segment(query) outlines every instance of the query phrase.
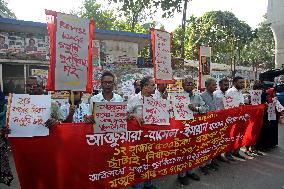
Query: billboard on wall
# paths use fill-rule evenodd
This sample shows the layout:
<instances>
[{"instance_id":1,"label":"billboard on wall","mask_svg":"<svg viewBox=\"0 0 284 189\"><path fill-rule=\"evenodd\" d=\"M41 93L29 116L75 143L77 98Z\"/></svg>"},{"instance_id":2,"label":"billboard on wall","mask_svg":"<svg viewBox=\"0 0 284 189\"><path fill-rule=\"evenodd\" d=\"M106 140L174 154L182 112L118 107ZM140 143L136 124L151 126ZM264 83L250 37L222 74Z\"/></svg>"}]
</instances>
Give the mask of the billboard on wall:
<instances>
[{"instance_id":1,"label":"billboard on wall","mask_svg":"<svg viewBox=\"0 0 284 189\"><path fill-rule=\"evenodd\" d=\"M100 42L100 48L101 62L102 66L103 66L110 70L120 68L124 69L133 68L137 68L138 47L138 43L119 41L107 40L103 40L101 41Z\"/></svg>"},{"instance_id":2,"label":"billboard on wall","mask_svg":"<svg viewBox=\"0 0 284 189\"><path fill-rule=\"evenodd\" d=\"M48 44L48 40L47 36L41 35L37 35L33 36L30 34L25 33L5 32L0 32L0 54L1 58L14 59L35 59L44 60L48 58L47 54L49 46Z\"/></svg>"}]
</instances>

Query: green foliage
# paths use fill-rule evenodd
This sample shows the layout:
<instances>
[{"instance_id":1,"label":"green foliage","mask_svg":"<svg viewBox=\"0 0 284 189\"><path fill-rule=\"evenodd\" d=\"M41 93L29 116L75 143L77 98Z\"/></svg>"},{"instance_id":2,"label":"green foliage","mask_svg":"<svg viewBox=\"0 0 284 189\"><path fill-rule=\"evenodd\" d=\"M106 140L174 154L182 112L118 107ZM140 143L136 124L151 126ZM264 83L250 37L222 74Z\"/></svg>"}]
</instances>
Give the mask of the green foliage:
<instances>
[{"instance_id":1,"label":"green foliage","mask_svg":"<svg viewBox=\"0 0 284 189\"><path fill-rule=\"evenodd\" d=\"M211 11L206 13L201 17L197 18L192 16L187 22L185 42L186 58L189 59L198 59L198 46L208 46L212 47L212 61L215 62L226 63L230 59L236 56L236 52L242 50L246 44L252 40L254 36L252 30L249 25L237 19L233 13L226 11ZM178 33L174 35L179 36L181 32L179 28L174 32ZM175 45L179 43L174 36L174 43ZM179 55L176 49L172 51L177 53L174 55Z\"/></svg>"},{"instance_id":2,"label":"green foliage","mask_svg":"<svg viewBox=\"0 0 284 189\"><path fill-rule=\"evenodd\" d=\"M93 18L96 22L96 26L94 27L101 29L115 29L117 24L117 18L113 10L104 10L100 4L96 3L96 0L86 0L83 2L83 6L81 8L80 12L78 13L79 15L80 16L84 18L89 18L89 19Z\"/></svg>"},{"instance_id":3,"label":"green foliage","mask_svg":"<svg viewBox=\"0 0 284 189\"><path fill-rule=\"evenodd\" d=\"M0 12L2 13L9 18L16 18L15 14L13 14L15 13L11 11L8 7L8 3L4 0L0 0Z\"/></svg>"},{"instance_id":4,"label":"green foliage","mask_svg":"<svg viewBox=\"0 0 284 189\"><path fill-rule=\"evenodd\" d=\"M270 27L270 25L266 20L259 24L259 25L257 29L256 30L256 38L254 38L252 42L247 44L244 49L242 53L242 56L245 61L251 63L249 64L254 64L258 63L263 69L270 69L274 68L274 52L275 44L273 36L273 33Z\"/></svg>"}]
</instances>

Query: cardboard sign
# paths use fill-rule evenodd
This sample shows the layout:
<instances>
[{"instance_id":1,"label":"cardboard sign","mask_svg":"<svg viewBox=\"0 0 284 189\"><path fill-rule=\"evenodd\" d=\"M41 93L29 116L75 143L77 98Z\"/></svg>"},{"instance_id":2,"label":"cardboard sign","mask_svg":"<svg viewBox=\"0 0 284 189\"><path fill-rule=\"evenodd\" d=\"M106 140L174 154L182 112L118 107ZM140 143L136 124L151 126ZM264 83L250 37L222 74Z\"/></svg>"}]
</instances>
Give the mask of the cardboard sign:
<instances>
[{"instance_id":1,"label":"cardboard sign","mask_svg":"<svg viewBox=\"0 0 284 189\"><path fill-rule=\"evenodd\" d=\"M253 105L257 105L261 104L261 100L262 90L252 90L250 91L251 103Z\"/></svg>"},{"instance_id":2,"label":"cardboard sign","mask_svg":"<svg viewBox=\"0 0 284 189\"><path fill-rule=\"evenodd\" d=\"M9 137L28 137L41 136L45 136L49 135L49 129L44 126L44 123L50 118L51 110L51 95L37 95L17 94L13 94L11 98L10 105L8 121L8 125L11 130Z\"/></svg>"},{"instance_id":3,"label":"cardboard sign","mask_svg":"<svg viewBox=\"0 0 284 189\"><path fill-rule=\"evenodd\" d=\"M268 119L269 121L276 120L276 103L272 102L273 103L269 103L268 106L267 113L268 111Z\"/></svg>"},{"instance_id":4,"label":"cardboard sign","mask_svg":"<svg viewBox=\"0 0 284 189\"><path fill-rule=\"evenodd\" d=\"M92 92L92 38L93 34L94 24L93 20L84 19L74 16L55 12L51 11L46 11L48 22L48 30L50 41L50 53L51 57L50 62L50 67L47 87L47 90L66 90L83 91Z\"/></svg>"},{"instance_id":5,"label":"cardboard sign","mask_svg":"<svg viewBox=\"0 0 284 189\"><path fill-rule=\"evenodd\" d=\"M189 109L188 105L191 103L190 100L189 95L186 93L173 93L175 94L171 94L170 96L172 103L173 110L174 112L175 120L190 120L194 118L193 116L193 112Z\"/></svg>"},{"instance_id":6,"label":"cardboard sign","mask_svg":"<svg viewBox=\"0 0 284 189\"><path fill-rule=\"evenodd\" d=\"M154 74L156 82L157 83L174 83L173 77L173 73L171 65L171 39L172 35L170 33L163 31L159 30L151 29L152 47L153 52L154 70Z\"/></svg>"},{"instance_id":7,"label":"cardboard sign","mask_svg":"<svg viewBox=\"0 0 284 189\"><path fill-rule=\"evenodd\" d=\"M226 109L237 107L239 107L239 103L238 99L233 96L227 95L227 93L223 99L224 107Z\"/></svg>"},{"instance_id":8,"label":"cardboard sign","mask_svg":"<svg viewBox=\"0 0 284 189\"><path fill-rule=\"evenodd\" d=\"M127 113L126 108L127 110L127 104L124 102L97 102L93 104L95 108L94 115L96 123L95 130L96 133L115 132L122 132L127 131Z\"/></svg>"},{"instance_id":9,"label":"cardboard sign","mask_svg":"<svg viewBox=\"0 0 284 189\"><path fill-rule=\"evenodd\" d=\"M169 125L169 120L170 116L169 111L169 102L168 100L160 99L154 99L150 97L144 97L143 111L143 115L144 123L147 124L165 125Z\"/></svg>"}]
</instances>

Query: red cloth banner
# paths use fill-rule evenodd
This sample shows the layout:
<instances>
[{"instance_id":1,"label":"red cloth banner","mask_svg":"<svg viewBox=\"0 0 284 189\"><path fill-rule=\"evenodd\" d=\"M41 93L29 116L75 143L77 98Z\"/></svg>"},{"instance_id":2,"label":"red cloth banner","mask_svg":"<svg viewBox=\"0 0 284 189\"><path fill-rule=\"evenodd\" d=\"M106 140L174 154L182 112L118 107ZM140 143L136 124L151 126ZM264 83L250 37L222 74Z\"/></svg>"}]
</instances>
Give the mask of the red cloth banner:
<instances>
[{"instance_id":1,"label":"red cloth banner","mask_svg":"<svg viewBox=\"0 0 284 189\"><path fill-rule=\"evenodd\" d=\"M21 138L10 138L12 149L17 171L22 189L75 189L82 188L91 189L114 188L123 188L143 181L156 179L162 176L176 174L200 165L218 155L229 150L237 149L243 146L250 146L254 144L260 132L264 110L264 105L259 105L255 106L243 106L236 108L214 112L196 116L194 120L188 121L176 121L172 118L170 126L164 126L148 125L140 126L134 121L128 122L128 131L117 133L98 133L94 134L92 125L82 124L68 124L58 125L52 128L49 136L45 137Z\"/></svg>"},{"instance_id":2,"label":"red cloth banner","mask_svg":"<svg viewBox=\"0 0 284 189\"><path fill-rule=\"evenodd\" d=\"M79 21L77 17L60 13L54 11L46 10L47 20L47 25L48 33L50 44L50 64L46 89L50 91L66 90L85 91L91 94L92 90L92 43L94 27L95 24L93 20L90 20L87 28L84 28L82 23L86 21L86 20Z\"/></svg>"}]
</instances>

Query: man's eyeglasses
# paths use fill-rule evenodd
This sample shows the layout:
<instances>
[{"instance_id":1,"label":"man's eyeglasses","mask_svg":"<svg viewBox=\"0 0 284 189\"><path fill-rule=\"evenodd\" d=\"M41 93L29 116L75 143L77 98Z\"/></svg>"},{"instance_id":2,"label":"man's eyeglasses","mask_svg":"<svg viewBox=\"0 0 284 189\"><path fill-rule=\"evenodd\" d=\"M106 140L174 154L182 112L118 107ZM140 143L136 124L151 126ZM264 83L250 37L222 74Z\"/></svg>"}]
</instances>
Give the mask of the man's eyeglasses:
<instances>
[{"instance_id":1,"label":"man's eyeglasses","mask_svg":"<svg viewBox=\"0 0 284 189\"><path fill-rule=\"evenodd\" d=\"M103 81L102 84L105 85L114 85L114 82L112 81Z\"/></svg>"}]
</instances>

